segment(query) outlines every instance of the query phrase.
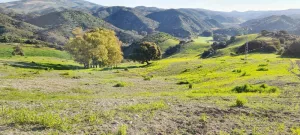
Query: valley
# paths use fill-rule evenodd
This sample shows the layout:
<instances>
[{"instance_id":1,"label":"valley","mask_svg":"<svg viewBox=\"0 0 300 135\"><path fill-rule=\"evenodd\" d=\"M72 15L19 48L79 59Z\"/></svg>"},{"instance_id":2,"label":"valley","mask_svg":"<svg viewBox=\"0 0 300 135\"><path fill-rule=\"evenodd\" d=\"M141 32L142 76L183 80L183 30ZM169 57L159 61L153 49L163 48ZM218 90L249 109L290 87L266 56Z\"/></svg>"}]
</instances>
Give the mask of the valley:
<instances>
[{"instance_id":1,"label":"valley","mask_svg":"<svg viewBox=\"0 0 300 135\"><path fill-rule=\"evenodd\" d=\"M42 135L49 134L130 135L142 134L149 135L235 135L300 135L300 50L299 21L300 10L260 11L230 12L191 8L166 9L142 6L134 7L112 6L104 6L81 0L23 0L0 3L0 134L33 134Z\"/></svg>"}]
</instances>

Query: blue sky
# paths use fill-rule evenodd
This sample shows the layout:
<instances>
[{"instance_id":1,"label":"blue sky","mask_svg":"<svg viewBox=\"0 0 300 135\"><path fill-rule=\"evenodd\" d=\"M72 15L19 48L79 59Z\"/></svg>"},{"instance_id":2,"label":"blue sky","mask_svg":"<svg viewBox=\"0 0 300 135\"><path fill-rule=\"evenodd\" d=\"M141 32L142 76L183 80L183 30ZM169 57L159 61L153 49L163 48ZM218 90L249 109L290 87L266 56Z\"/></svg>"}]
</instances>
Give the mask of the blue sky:
<instances>
[{"instance_id":1,"label":"blue sky","mask_svg":"<svg viewBox=\"0 0 300 135\"><path fill-rule=\"evenodd\" d=\"M300 9L300 0L86 0L88 1L102 5L107 6L126 6L130 7L141 6L151 6L163 8L201 8L222 11L230 11L235 10L239 11L256 10L272 10L293 9ZM0 0L0 2L4 2L11 1L13 0Z\"/></svg>"}]
</instances>

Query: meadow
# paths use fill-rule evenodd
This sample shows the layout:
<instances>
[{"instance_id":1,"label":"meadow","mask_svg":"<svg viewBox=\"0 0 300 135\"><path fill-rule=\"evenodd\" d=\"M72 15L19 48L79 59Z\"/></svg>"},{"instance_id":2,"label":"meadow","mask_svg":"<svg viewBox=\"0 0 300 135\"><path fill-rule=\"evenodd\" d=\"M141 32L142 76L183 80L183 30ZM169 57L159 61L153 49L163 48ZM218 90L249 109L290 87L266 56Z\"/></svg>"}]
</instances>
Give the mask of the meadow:
<instances>
[{"instance_id":1,"label":"meadow","mask_svg":"<svg viewBox=\"0 0 300 135\"><path fill-rule=\"evenodd\" d=\"M285 134L300 135L300 59L282 58L278 55L254 53L249 55L246 61L243 55L237 56L229 56L230 52L234 51L236 47L246 43L246 37L238 37L236 42L231 47L220 50L220 54L213 58L205 59L200 59L201 53L209 48L211 38L199 37L192 42L184 46L181 52L168 58L153 62L148 66L132 62L123 63L116 68L82 69L82 65L75 63L67 53L49 48L37 48L29 45L24 47L25 56L11 56L12 45L0 44L0 134L115 134L119 135L132 134L215 134L225 135L229 134L238 135L251 134L255 135L276 134ZM164 47L177 41L166 41ZM250 35L253 39L258 35Z\"/></svg>"}]
</instances>

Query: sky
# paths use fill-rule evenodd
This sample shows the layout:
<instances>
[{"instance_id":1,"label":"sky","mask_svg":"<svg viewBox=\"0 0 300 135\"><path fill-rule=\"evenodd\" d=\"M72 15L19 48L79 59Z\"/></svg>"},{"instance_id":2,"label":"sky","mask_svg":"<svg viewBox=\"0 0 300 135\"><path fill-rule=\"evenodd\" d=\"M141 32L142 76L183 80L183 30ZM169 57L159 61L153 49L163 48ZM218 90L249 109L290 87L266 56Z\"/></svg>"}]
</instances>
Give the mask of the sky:
<instances>
[{"instance_id":1,"label":"sky","mask_svg":"<svg viewBox=\"0 0 300 135\"><path fill-rule=\"evenodd\" d=\"M99 5L108 6L125 6L129 7L142 6L154 7L165 8L200 8L213 10L220 11L235 11L233 10L239 11L260 10L274 10L295 9L300 9L300 0L86 0L88 1L99 4ZM14 0L0 0L0 2L5 2L12 1Z\"/></svg>"}]
</instances>

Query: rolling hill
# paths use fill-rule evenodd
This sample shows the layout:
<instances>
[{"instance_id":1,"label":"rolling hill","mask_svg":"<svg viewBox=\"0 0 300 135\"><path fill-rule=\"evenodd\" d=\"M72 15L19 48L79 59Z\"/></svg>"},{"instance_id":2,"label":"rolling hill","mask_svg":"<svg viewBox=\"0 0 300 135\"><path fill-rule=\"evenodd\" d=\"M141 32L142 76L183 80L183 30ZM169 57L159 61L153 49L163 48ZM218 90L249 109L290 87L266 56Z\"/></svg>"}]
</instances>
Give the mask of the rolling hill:
<instances>
[{"instance_id":1,"label":"rolling hill","mask_svg":"<svg viewBox=\"0 0 300 135\"><path fill-rule=\"evenodd\" d=\"M29 38L33 38L35 35L35 33L43 29L25 22L20 21L12 18L6 15L0 13L0 36L7 36L17 38L24 38L28 39Z\"/></svg>"},{"instance_id":2,"label":"rolling hill","mask_svg":"<svg viewBox=\"0 0 300 135\"><path fill-rule=\"evenodd\" d=\"M247 27L252 29L251 32L254 33L260 32L262 30L274 31L283 30L291 31L295 30L295 28L299 25L299 21L292 19L292 18L285 15L278 16L274 15L272 16L260 19L256 19L250 20L240 25L243 27Z\"/></svg>"},{"instance_id":3,"label":"rolling hill","mask_svg":"<svg viewBox=\"0 0 300 135\"><path fill-rule=\"evenodd\" d=\"M96 27L102 27L114 30L119 35L121 40L126 43L131 41L128 40L135 40L135 38L140 38L140 36L136 35L133 33L127 31L127 32L112 25L102 20L87 13L79 11L67 10L65 11L59 12L55 12L44 15L27 21L27 22L46 29L46 30L40 32L41 38L46 41L54 43L62 44L66 43L67 39L72 36L72 30L77 27L81 27L85 29L88 29Z\"/></svg>"},{"instance_id":4,"label":"rolling hill","mask_svg":"<svg viewBox=\"0 0 300 135\"><path fill-rule=\"evenodd\" d=\"M158 12L154 12L146 16L160 23L159 27L156 29L159 31L171 34L172 35L178 37L187 37L195 35L197 35L205 30L218 27L222 27L222 25L216 21L211 19L204 19L206 20L197 19L197 20L190 16L175 9L169 9L171 10L166 10Z\"/></svg>"},{"instance_id":5,"label":"rolling hill","mask_svg":"<svg viewBox=\"0 0 300 135\"><path fill-rule=\"evenodd\" d=\"M99 5L95 4L82 0L19 0L21 1L17 1L5 3L1 3L0 6L8 9L11 9L19 13L23 13L28 14L28 13L39 14L45 14L58 11L62 11L66 9L83 10L88 11L92 9L102 7Z\"/></svg>"},{"instance_id":6,"label":"rolling hill","mask_svg":"<svg viewBox=\"0 0 300 135\"><path fill-rule=\"evenodd\" d=\"M142 11L139 11L131 8L119 7L111 7L109 8L101 9L97 11L97 12L93 14L97 16L100 18L102 18L109 23L110 23L119 28L126 30L133 30L139 32L145 31L146 32L150 32L154 31L154 29L158 27L158 22L156 22L150 19L145 17Z\"/></svg>"}]
</instances>

